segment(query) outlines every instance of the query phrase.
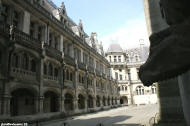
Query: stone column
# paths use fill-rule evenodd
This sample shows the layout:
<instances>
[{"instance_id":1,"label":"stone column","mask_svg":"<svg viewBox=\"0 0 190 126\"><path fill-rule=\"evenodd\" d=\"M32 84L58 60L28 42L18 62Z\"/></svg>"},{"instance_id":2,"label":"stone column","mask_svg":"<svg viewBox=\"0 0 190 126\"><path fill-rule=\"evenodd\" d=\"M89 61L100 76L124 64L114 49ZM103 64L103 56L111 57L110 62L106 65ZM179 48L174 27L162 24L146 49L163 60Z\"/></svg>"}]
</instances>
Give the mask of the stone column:
<instances>
[{"instance_id":1,"label":"stone column","mask_svg":"<svg viewBox=\"0 0 190 126\"><path fill-rule=\"evenodd\" d=\"M85 99L85 111L88 112L88 94Z\"/></svg>"},{"instance_id":2,"label":"stone column","mask_svg":"<svg viewBox=\"0 0 190 126\"><path fill-rule=\"evenodd\" d=\"M44 72L43 74L44 68L44 61L43 56L40 60L39 67L39 72L38 70L39 74L39 80L40 84L39 89L38 104L38 113L43 113L43 102L44 98L43 85L43 80Z\"/></svg>"},{"instance_id":3,"label":"stone column","mask_svg":"<svg viewBox=\"0 0 190 126\"><path fill-rule=\"evenodd\" d=\"M178 81L180 92L182 103L184 115L185 118L188 126L190 126L190 107L189 109L190 105L190 71L189 71L184 74L180 76L178 76Z\"/></svg>"},{"instance_id":4,"label":"stone column","mask_svg":"<svg viewBox=\"0 0 190 126\"><path fill-rule=\"evenodd\" d=\"M59 48L61 52L63 52L64 44L63 35L60 35L60 48Z\"/></svg>"},{"instance_id":5,"label":"stone column","mask_svg":"<svg viewBox=\"0 0 190 126\"><path fill-rule=\"evenodd\" d=\"M168 26L162 18L162 17L159 4L160 0L143 0L144 8L145 15L146 21L148 32L149 36L150 35L155 32L158 32L166 28L167 26L168 28Z\"/></svg>"},{"instance_id":6,"label":"stone column","mask_svg":"<svg viewBox=\"0 0 190 126\"><path fill-rule=\"evenodd\" d=\"M75 97L74 100L74 109L75 113L78 113L79 109L78 108L78 97Z\"/></svg>"},{"instance_id":7,"label":"stone column","mask_svg":"<svg viewBox=\"0 0 190 126\"><path fill-rule=\"evenodd\" d=\"M22 31L28 34L30 33L30 13L26 11L24 11L23 14L22 28Z\"/></svg>"},{"instance_id":8,"label":"stone column","mask_svg":"<svg viewBox=\"0 0 190 126\"><path fill-rule=\"evenodd\" d=\"M49 45L49 24L46 24L44 28L43 37L45 43Z\"/></svg>"},{"instance_id":9,"label":"stone column","mask_svg":"<svg viewBox=\"0 0 190 126\"><path fill-rule=\"evenodd\" d=\"M6 94L5 93L2 97L3 101L2 102L2 114L5 116L10 116L11 112L10 114L10 102L11 96L10 96Z\"/></svg>"}]
</instances>

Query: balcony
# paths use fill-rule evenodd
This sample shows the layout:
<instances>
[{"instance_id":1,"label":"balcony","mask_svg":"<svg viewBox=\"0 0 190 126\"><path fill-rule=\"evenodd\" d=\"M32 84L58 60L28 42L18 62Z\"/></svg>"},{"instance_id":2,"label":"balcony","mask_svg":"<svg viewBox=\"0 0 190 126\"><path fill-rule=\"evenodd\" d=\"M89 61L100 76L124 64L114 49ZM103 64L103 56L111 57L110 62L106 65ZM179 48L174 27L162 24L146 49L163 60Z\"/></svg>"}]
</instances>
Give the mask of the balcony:
<instances>
[{"instance_id":1,"label":"balcony","mask_svg":"<svg viewBox=\"0 0 190 126\"><path fill-rule=\"evenodd\" d=\"M69 55L65 55L64 59L65 63L73 66L75 65L75 61L74 58L70 57Z\"/></svg>"},{"instance_id":2,"label":"balcony","mask_svg":"<svg viewBox=\"0 0 190 126\"><path fill-rule=\"evenodd\" d=\"M44 46L47 57L48 56L56 58L59 62L60 61L62 60L62 52L54 48L49 46L46 44Z\"/></svg>"},{"instance_id":3,"label":"balcony","mask_svg":"<svg viewBox=\"0 0 190 126\"><path fill-rule=\"evenodd\" d=\"M22 80L22 79L27 80L36 80L36 72L31 72L33 71L26 70L19 68L17 68L13 67L12 69L11 67L11 72L10 73L12 77L18 78Z\"/></svg>"},{"instance_id":4,"label":"balcony","mask_svg":"<svg viewBox=\"0 0 190 126\"><path fill-rule=\"evenodd\" d=\"M86 65L84 63L78 62L78 65L79 69L84 70L86 70Z\"/></svg>"},{"instance_id":5,"label":"balcony","mask_svg":"<svg viewBox=\"0 0 190 126\"><path fill-rule=\"evenodd\" d=\"M111 65L126 65L126 62L110 62Z\"/></svg>"},{"instance_id":6,"label":"balcony","mask_svg":"<svg viewBox=\"0 0 190 126\"><path fill-rule=\"evenodd\" d=\"M35 49L36 51L36 49L39 50L41 49L41 42L38 40L23 32L15 28L11 31L10 26L11 25L3 24L4 23L0 24L0 31L2 34L10 39L11 39L24 46Z\"/></svg>"},{"instance_id":7,"label":"balcony","mask_svg":"<svg viewBox=\"0 0 190 126\"><path fill-rule=\"evenodd\" d=\"M124 84L122 83L127 84L129 83L129 80L118 80L118 83L121 84L121 83Z\"/></svg>"}]
</instances>

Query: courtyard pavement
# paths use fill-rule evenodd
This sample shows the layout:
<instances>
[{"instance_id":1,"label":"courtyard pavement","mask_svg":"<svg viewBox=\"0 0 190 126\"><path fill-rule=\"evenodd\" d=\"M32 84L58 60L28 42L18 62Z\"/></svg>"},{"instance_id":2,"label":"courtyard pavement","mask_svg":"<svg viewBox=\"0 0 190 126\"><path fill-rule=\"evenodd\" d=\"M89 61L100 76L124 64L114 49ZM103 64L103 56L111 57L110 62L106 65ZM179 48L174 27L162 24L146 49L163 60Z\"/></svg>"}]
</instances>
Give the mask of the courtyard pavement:
<instances>
[{"instance_id":1,"label":"courtyard pavement","mask_svg":"<svg viewBox=\"0 0 190 126\"><path fill-rule=\"evenodd\" d=\"M63 122L66 122L70 125L64 125L67 126L101 126L99 125L96 124L100 123L104 124L102 126L139 126L143 124L144 125L148 126L150 118L154 116L155 116L156 113L158 113L158 105L156 104L153 105L148 105L136 106L122 107L105 111L100 112L96 113L86 114L78 116L75 116L65 121L61 120L51 121L40 124L40 126L64 126Z\"/></svg>"}]
</instances>

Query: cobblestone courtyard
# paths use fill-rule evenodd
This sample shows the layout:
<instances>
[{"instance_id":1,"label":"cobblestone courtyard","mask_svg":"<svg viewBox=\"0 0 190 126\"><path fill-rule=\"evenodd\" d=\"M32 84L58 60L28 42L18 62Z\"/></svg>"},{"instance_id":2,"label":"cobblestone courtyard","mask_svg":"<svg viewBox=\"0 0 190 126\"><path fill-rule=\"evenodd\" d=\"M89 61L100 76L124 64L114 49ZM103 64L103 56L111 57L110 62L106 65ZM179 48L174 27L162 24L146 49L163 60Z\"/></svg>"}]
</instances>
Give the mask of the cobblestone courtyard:
<instances>
[{"instance_id":1,"label":"cobblestone courtyard","mask_svg":"<svg viewBox=\"0 0 190 126\"><path fill-rule=\"evenodd\" d=\"M71 119L68 119L66 122L72 126L95 126L99 123L101 123L105 126L138 126L141 124L148 124L150 118L154 116L158 111L158 105L156 104L154 105L146 105L134 107L131 106L127 107L123 107L111 110L95 113L91 114L87 114L79 116L76 116ZM60 120L56 121L52 121L41 124L41 125L46 126L64 126L62 125L64 121Z\"/></svg>"}]
</instances>

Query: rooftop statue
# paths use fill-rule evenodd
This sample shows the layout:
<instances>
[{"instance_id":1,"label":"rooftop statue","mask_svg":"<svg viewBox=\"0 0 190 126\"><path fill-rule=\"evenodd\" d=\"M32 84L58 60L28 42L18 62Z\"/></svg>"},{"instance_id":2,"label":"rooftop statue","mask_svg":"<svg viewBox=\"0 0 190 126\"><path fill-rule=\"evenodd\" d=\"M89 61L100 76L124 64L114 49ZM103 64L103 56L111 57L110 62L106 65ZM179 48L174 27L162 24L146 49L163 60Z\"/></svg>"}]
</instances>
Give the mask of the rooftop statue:
<instances>
[{"instance_id":1,"label":"rooftop statue","mask_svg":"<svg viewBox=\"0 0 190 126\"><path fill-rule=\"evenodd\" d=\"M146 63L141 66L139 72L139 76L144 85L148 86L155 82L161 81L176 77L181 74L188 71L190 68L190 57L189 59L190 53L190 9L189 4L190 6L190 1L188 0L160 0L161 12L163 17L167 23L170 27L164 30L157 33L152 34L149 39L150 39L150 50L149 57L146 62Z\"/></svg>"}]
</instances>

